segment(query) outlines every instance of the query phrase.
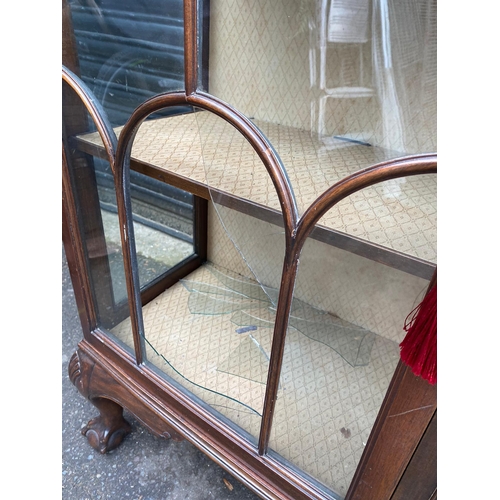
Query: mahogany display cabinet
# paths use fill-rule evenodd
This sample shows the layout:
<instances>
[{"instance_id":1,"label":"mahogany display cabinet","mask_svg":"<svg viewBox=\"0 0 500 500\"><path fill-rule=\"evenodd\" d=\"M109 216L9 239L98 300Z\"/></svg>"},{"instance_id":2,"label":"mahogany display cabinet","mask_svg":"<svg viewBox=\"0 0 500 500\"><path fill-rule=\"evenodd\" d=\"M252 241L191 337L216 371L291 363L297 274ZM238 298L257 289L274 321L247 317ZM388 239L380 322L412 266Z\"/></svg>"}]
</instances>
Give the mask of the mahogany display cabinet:
<instances>
[{"instance_id":1,"label":"mahogany display cabinet","mask_svg":"<svg viewBox=\"0 0 500 500\"><path fill-rule=\"evenodd\" d=\"M69 364L69 376L80 393L94 404L99 414L82 430L92 448L104 453L117 447L131 430L123 415L124 407L155 435L174 440L186 439L263 499L436 499L436 387L416 375L399 359L405 321L436 277L436 2L295 0L246 2L231 0L125 2L97 0L91 3L63 0L63 239L84 335Z\"/></svg>"}]
</instances>

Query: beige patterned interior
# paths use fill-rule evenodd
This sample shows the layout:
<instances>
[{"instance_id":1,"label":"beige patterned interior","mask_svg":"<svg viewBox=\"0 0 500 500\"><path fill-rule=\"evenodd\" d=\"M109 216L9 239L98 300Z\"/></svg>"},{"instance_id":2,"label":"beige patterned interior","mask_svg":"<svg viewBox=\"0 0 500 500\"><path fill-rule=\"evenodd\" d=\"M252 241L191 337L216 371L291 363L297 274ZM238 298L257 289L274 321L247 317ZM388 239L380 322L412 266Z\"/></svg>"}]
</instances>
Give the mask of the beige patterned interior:
<instances>
[{"instance_id":1,"label":"beige patterned interior","mask_svg":"<svg viewBox=\"0 0 500 500\"><path fill-rule=\"evenodd\" d=\"M295 297L378 334L368 366L352 367L334 351L292 329L288 332L280 390L273 424L270 447L286 459L340 494L345 493L354 472L399 357L398 341L402 340L404 319L425 289L426 281L315 240L309 240L302 254ZM143 308L149 360L256 439L259 434L267 361L248 335L238 335L228 315L191 315L188 308L189 292L179 283ZM132 151L133 157L201 183L209 182L219 189L275 209L279 207L274 189L258 157L232 127L207 112L145 122L140 129ZM375 186L348 198L323 218L322 224L431 261L435 260L436 205L434 176L421 176ZM209 261L244 276L255 277L268 286L279 286L283 254L283 236L277 226L211 203L209 213ZM276 147L284 163L302 210L330 184L351 172L384 158L383 149L358 145L327 148L307 133L296 129L257 122ZM253 335L269 354L271 338L269 329L261 329ZM112 332L132 346L130 326L125 322ZM189 277L208 276L201 269ZM236 249L226 230L242 252Z\"/></svg>"},{"instance_id":2,"label":"beige patterned interior","mask_svg":"<svg viewBox=\"0 0 500 500\"><path fill-rule=\"evenodd\" d=\"M395 367L399 358L398 344L377 335L368 366L351 367L333 350L291 328L288 333L270 446L285 458L331 488L344 495L356 467ZM271 328L260 328L247 334L238 334L229 314L199 315L188 313L189 291L179 282L143 308L148 358L155 365L257 439L259 432L272 335ZM133 345L129 320L113 328L113 334L129 345ZM213 278L204 267L189 275L189 279L210 282ZM264 352L254 344L257 340Z\"/></svg>"},{"instance_id":3,"label":"beige patterned interior","mask_svg":"<svg viewBox=\"0 0 500 500\"><path fill-rule=\"evenodd\" d=\"M398 343L402 338L404 321L425 288L425 280L311 239L303 250L295 297L378 334L368 366L352 367L334 351L291 328L288 333L279 395L273 424L270 447L295 465L342 495L349 485L399 357ZM228 315L191 315L188 308L189 293L181 284L177 284L143 308L149 360L254 437L258 438L265 387L267 360L248 335L238 335ZM258 157L232 127L207 112L145 122L140 128L132 153L133 157L202 183L209 182L217 188L275 209L279 207L274 189ZM322 224L431 261L435 260L436 205L434 176L421 176L375 186L348 198L323 218ZM209 260L244 276L255 276L266 285L279 286L283 253L283 237L278 227L224 207L209 205ZM381 148L361 146L324 147L308 133L287 127L257 122L276 146L285 164L300 207L304 208L329 185L349 173L384 158ZM270 353L271 329L260 329L251 334ZM130 326L125 322L112 332L131 347L132 341ZM201 269L189 277L207 277L207 273ZM241 249L241 254L229 239L226 230Z\"/></svg>"},{"instance_id":4,"label":"beige patterned interior","mask_svg":"<svg viewBox=\"0 0 500 500\"><path fill-rule=\"evenodd\" d=\"M294 293L297 298L322 310L330 312L354 324L362 327L395 342L401 342L404 334L402 327L407 314L416 304L428 282L423 279L309 238L301 255L296 287ZM247 277L257 279L264 285L279 288L282 271L284 240L273 225L220 206L213 208L209 204L209 261ZM221 223L221 218L230 229L231 239ZM237 251L233 241L237 241L243 251Z\"/></svg>"},{"instance_id":5,"label":"beige patterned interior","mask_svg":"<svg viewBox=\"0 0 500 500\"><path fill-rule=\"evenodd\" d=\"M363 43L328 43L328 16L332 2L327 0L259 0L248 2L233 0L213 0L210 6L210 22L209 91L255 119L315 132L322 135L345 134L397 152L399 154L436 151L436 99L437 81L436 60L437 56L436 15L437 4L435 0L387 1L387 21L392 52L390 64L384 57L380 18L384 15L376 8L384 2L355 1L353 5L368 8L368 36ZM392 99L391 90L384 82L386 65L392 66L388 71L394 71L397 100Z\"/></svg>"},{"instance_id":6,"label":"beige patterned interior","mask_svg":"<svg viewBox=\"0 0 500 500\"><path fill-rule=\"evenodd\" d=\"M410 311L425 288L426 281L312 240L304 251L304 265L300 271L295 296L334 313L358 325L372 328L379 333L372 348L369 365L353 367L332 349L312 340L293 328L288 331L277 403L270 442L271 449L338 493L345 494L365 445L399 357L398 343L402 338L404 317ZM151 362L256 439L258 439L272 335L271 328L260 328L249 333L239 334L230 314L192 314L189 310L190 292L179 282L143 308L148 357ZM209 260L239 275L251 277L252 273L220 223L212 205L210 205L209 228ZM258 239L274 226L233 211L244 232ZM264 249L268 266L272 271L265 279L278 281L282 270L276 261L282 254L271 245ZM126 321L113 329L113 334L129 345L133 345L130 324ZM189 280L211 283L216 281L211 273L203 267L188 276ZM329 290L317 289L327 284ZM265 352L256 346L255 339Z\"/></svg>"},{"instance_id":7,"label":"beige patterned interior","mask_svg":"<svg viewBox=\"0 0 500 500\"><path fill-rule=\"evenodd\" d=\"M181 177L205 184L225 192L276 210L281 208L273 185L261 161L249 144L236 129L220 118L208 112L201 112L148 121L141 125L132 148L132 157L174 173ZM342 201L321 219L320 225L432 262L436 262L436 199L437 187L435 174L391 180L361 191ZM316 138L306 131L255 120L256 125L261 129L280 155L295 194L298 207L301 213L321 194L334 183L357 171L389 158L390 154L382 148L363 146L330 139L326 142ZM87 142L102 144L96 133L84 137Z\"/></svg>"}]
</instances>

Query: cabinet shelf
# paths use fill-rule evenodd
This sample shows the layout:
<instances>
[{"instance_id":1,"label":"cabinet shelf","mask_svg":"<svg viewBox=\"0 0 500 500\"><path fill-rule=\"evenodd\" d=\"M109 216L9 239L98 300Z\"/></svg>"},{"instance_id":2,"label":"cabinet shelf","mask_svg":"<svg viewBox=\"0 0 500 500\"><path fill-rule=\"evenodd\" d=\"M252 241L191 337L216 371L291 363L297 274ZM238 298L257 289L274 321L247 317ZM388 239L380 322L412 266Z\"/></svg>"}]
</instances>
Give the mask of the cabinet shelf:
<instances>
[{"instance_id":1,"label":"cabinet shelf","mask_svg":"<svg viewBox=\"0 0 500 500\"><path fill-rule=\"evenodd\" d=\"M347 344L354 346L352 330L363 331L359 327L342 321L342 327L347 329L338 345L332 342L336 327L329 328L322 338L300 327L289 328L280 381L271 447L284 458L298 465L305 471L326 484L349 484L355 469L335 467L344 444L342 440L329 441L329 445L321 447L313 458L302 451L311 449L319 435L324 442L331 436L348 432L355 462L359 461L384 395L399 358L399 343L366 331L367 353L356 367L346 360ZM205 287L224 285L211 265L204 265L188 275L183 282L179 282L159 295L142 309L144 322L148 361L165 374L246 432L252 442L257 443L260 426L272 340L272 323L266 326L257 318L265 318L254 308L247 311L256 326L250 330L243 328L239 313L245 311L236 309L233 314L227 313L227 309L209 312L212 305L194 309L192 299L196 299L196 286L201 295L210 294ZM329 407L333 414L340 413L342 405L352 405L351 393L356 406L354 422L346 432L344 418L330 419ZM115 336L129 346L133 345L131 324L128 319L111 330ZM309 413L315 416L308 425L296 425ZM324 314L319 324L324 325L331 316ZM315 390L305 390L320 387L321 401ZM216 300L224 301L219 289ZM319 378L312 377L311 373L322 373ZM342 388L339 400L338 388Z\"/></svg>"},{"instance_id":2,"label":"cabinet shelf","mask_svg":"<svg viewBox=\"0 0 500 500\"><path fill-rule=\"evenodd\" d=\"M199 112L145 121L139 129L132 150L131 168L190 192L208 200L216 192L218 202L244 213L275 224L281 224L281 215L273 187L259 159L240 135L224 121L209 112ZM389 181L361 191L341 202L324 216L312 234L312 238L425 279L430 279L435 268L436 256L436 175L424 175ZM301 212L319 195L336 182L358 170L398 156L395 152L332 137L321 140L312 136L309 132L292 127L255 120L256 124L273 144L285 166ZM232 158L244 166L239 171L242 175L222 175L225 167L218 158L214 167L210 155L216 156L215 143L210 143L212 135L217 138L222 134L231 142ZM104 150L98 133L77 136L77 147L86 153L103 157ZM199 130L210 130L210 136L204 140L203 151L199 135ZM121 126L114 130L119 136ZM228 131L234 135L228 139ZM233 167L231 173L239 170Z\"/></svg>"}]
</instances>

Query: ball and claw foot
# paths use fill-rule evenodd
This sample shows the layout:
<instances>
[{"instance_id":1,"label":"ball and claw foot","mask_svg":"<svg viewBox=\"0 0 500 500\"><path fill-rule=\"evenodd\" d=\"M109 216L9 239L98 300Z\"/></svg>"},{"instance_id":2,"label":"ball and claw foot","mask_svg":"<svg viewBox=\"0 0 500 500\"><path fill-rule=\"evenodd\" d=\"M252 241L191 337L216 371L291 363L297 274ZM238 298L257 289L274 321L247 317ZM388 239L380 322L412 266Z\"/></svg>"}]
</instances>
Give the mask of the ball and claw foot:
<instances>
[{"instance_id":1,"label":"ball and claw foot","mask_svg":"<svg viewBox=\"0 0 500 500\"><path fill-rule=\"evenodd\" d=\"M101 414L97 417L89 421L87 425L82 430L82 434L87 437L89 444L100 453L104 454L117 448L123 440L132 430L130 425L123 417L121 407L112 401L101 399L98 403L92 402L100 409Z\"/></svg>"},{"instance_id":2,"label":"ball and claw foot","mask_svg":"<svg viewBox=\"0 0 500 500\"><path fill-rule=\"evenodd\" d=\"M82 429L82 434L86 436L89 444L102 455L118 447L126 436L132 431L131 426L123 417L123 407L114 401L103 397L93 397L93 386L99 387L104 383L108 386L112 385L103 370L98 367L92 358L79 349L71 358L68 368L68 373L71 381L82 395L88 399L100 412L99 416L89 421L87 425Z\"/></svg>"}]
</instances>

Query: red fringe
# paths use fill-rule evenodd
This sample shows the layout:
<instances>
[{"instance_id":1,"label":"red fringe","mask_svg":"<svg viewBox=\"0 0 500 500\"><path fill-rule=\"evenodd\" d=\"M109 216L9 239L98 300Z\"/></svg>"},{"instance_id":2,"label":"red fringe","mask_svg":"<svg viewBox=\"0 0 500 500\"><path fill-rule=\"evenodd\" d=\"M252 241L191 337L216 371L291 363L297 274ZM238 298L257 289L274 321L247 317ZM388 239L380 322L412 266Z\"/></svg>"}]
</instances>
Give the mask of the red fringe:
<instances>
[{"instance_id":1,"label":"red fringe","mask_svg":"<svg viewBox=\"0 0 500 500\"><path fill-rule=\"evenodd\" d=\"M437 283L426 295L422 301L407 317L405 321L404 329L407 333L406 338L400 343L401 358L412 370L414 374L420 376L432 384L436 384L437 380Z\"/></svg>"}]
</instances>

